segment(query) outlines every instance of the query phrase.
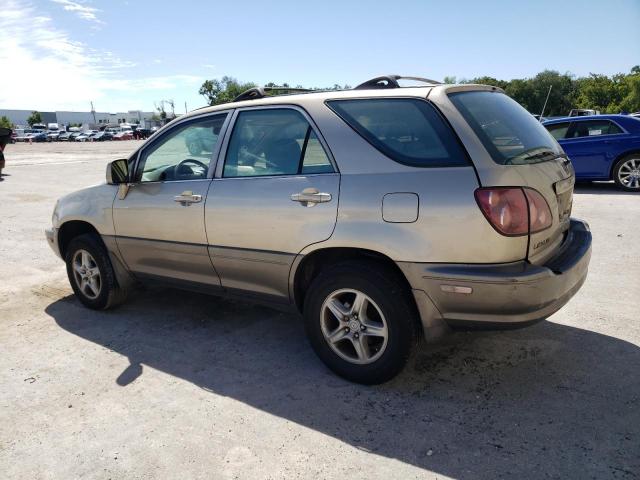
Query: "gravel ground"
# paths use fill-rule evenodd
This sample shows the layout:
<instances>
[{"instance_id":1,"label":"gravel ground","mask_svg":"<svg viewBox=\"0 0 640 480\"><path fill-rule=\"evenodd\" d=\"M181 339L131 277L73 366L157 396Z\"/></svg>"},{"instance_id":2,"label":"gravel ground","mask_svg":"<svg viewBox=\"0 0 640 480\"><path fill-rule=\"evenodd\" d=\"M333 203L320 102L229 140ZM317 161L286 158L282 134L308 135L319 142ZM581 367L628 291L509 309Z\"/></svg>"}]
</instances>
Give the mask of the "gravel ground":
<instances>
[{"instance_id":1,"label":"gravel ground","mask_svg":"<svg viewBox=\"0 0 640 480\"><path fill-rule=\"evenodd\" d=\"M640 195L621 193L609 184L578 186L573 215L588 220L595 236L590 274L583 288L567 306L546 321L520 331L453 333L436 345L424 346L403 374L388 384L374 388L350 384L329 373L311 351L298 318L262 307L177 291L150 288L136 293L125 306L111 312L94 312L81 307L71 294L62 262L50 251L44 237L56 198L79 187L103 181L106 162L126 155L138 145L135 141L98 144L19 144L6 147L7 166L0 189L0 471L5 479L72 478L368 478L520 478L631 479L640 477L640 327L638 321L640 281Z\"/></svg>"}]
</instances>

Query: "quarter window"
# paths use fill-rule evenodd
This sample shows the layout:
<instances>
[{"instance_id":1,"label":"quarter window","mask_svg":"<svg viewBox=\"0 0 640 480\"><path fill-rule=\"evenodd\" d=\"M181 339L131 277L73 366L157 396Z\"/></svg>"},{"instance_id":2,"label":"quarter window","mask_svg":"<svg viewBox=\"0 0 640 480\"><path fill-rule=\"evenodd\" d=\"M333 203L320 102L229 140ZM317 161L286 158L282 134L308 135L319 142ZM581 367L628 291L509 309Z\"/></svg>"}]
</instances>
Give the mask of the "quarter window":
<instances>
[{"instance_id":1,"label":"quarter window","mask_svg":"<svg viewBox=\"0 0 640 480\"><path fill-rule=\"evenodd\" d=\"M593 137L603 135L619 134L624 132L615 124L607 120L596 120L592 121L580 121L575 123L573 131L568 138L589 137Z\"/></svg>"},{"instance_id":2,"label":"quarter window","mask_svg":"<svg viewBox=\"0 0 640 480\"><path fill-rule=\"evenodd\" d=\"M235 123L226 156L223 177L247 177L285 175L330 173L334 171L328 157L310 124L301 113L293 109L275 109L253 110L240 112Z\"/></svg>"},{"instance_id":3,"label":"quarter window","mask_svg":"<svg viewBox=\"0 0 640 480\"><path fill-rule=\"evenodd\" d=\"M136 175L138 181L144 182L201 179L206 178L210 162L218 142L220 132L227 114L226 113L189 122L176 126L156 142L142 152Z\"/></svg>"},{"instance_id":4,"label":"quarter window","mask_svg":"<svg viewBox=\"0 0 640 480\"><path fill-rule=\"evenodd\" d=\"M403 98L382 98L374 99L336 100L327 102L328 106L369 143L388 157L400 163L421 167L456 166L465 166L469 164L465 153L449 127L432 105L423 100Z\"/></svg>"}]
</instances>

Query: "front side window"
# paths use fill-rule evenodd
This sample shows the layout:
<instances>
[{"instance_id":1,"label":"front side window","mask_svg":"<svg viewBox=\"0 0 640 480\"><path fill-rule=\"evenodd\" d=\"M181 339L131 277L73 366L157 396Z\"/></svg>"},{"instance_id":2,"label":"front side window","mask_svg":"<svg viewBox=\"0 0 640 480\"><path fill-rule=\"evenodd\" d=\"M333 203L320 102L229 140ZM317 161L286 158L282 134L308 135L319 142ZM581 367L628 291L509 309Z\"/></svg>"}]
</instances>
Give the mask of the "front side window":
<instances>
[{"instance_id":1,"label":"front side window","mask_svg":"<svg viewBox=\"0 0 640 480\"><path fill-rule=\"evenodd\" d=\"M228 146L223 173L223 177L246 177L330 173L334 171L333 167L316 134L304 116L296 110L288 108L275 108L271 109L242 111L238 114Z\"/></svg>"},{"instance_id":2,"label":"front side window","mask_svg":"<svg viewBox=\"0 0 640 480\"><path fill-rule=\"evenodd\" d=\"M390 158L400 163L420 167L467 166L469 163L466 155L450 128L431 104L423 100L407 98L372 98L370 99L338 100L328 101L327 105L336 113L352 128L374 147Z\"/></svg>"},{"instance_id":3,"label":"front side window","mask_svg":"<svg viewBox=\"0 0 640 480\"><path fill-rule=\"evenodd\" d=\"M472 129L496 163L504 165L516 165L538 163L554 159L565 154L558 143L538 120L515 101L503 93L490 91L465 91L448 94L450 99Z\"/></svg>"},{"instance_id":4,"label":"front side window","mask_svg":"<svg viewBox=\"0 0 640 480\"><path fill-rule=\"evenodd\" d=\"M592 121L584 121L576 122L572 133L570 136L571 138L588 137L594 137L602 135L607 135L623 133L621 129L615 124L607 120L596 120Z\"/></svg>"},{"instance_id":5,"label":"front side window","mask_svg":"<svg viewBox=\"0 0 640 480\"><path fill-rule=\"evenodd\" d=\"M564 123L559 123L548 125L544 125L547 129L556 140L564 139L570 126L570 122L562 122Z\"/></svg>"},{"instance_id":6,"label":"front side window","mask_svg":"<svg viewBox=\"0 0 640 480\"><path fill-rule=\"evenodd\" d=\"M225 113L196 120L176 126L156 142L142 152L136 175L136 181L146 182L202 179L206 178L209 166L218 141L220 132L227 114Z\"/></svg>"}]
</instances>

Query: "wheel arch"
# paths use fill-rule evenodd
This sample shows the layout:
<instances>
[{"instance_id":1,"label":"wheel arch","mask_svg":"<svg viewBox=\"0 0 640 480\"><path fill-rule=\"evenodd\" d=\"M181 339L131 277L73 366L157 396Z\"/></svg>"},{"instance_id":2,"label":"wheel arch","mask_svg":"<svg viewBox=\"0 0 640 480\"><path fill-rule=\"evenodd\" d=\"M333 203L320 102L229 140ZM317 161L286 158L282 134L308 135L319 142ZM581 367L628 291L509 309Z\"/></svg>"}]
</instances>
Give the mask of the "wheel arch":
<instances>
[{"instance_id":1,"label":"wheel arch","mask_svg":"<svg viewBox=\"0 0 640 480\"><path fill-rule=\"evenodd\" d=\"M350 260L365 260L376 264L395 275L402 282L408 293L413 306L417 310L415 300L411 294L411 287L405 275L395 262L389 257L379 252L362 248L348 247L328 247L315 250L303 256L295 262L292 269L293 273L290 287L295 306L301 313L303 310L304 298L309 287L313 281L323 269L340 262Z\"/></svg>"},{"instance_id":2,"label":"wheel arch","mask_svg":"<svg viewBox=\"0 0 640 480\"><path fill-rule=\"evenodd\" d=\"M81 220L70 220L65 222L59 227L58 234L58 246L60 254L63 259L66 257L67 249L71 241L78 236L83 234L94 233L98 236L100 243L103 243L102 239L97 229L89 222Z\"/></svg>"},{"instance_id":3,"label":"wheel arch","mask_svg":"<svg viewBox=\"0 0 640 480\"><path fill-rule=\"evenodd\" d=\"M609 175L609 180L614 180L614 171L617 163L621 160L626 157L634 154L638 154L640 157L640 148L633 148L635 149L628 150L618 154L614 159L611 164Z\"/></svg>"}]
</instances>

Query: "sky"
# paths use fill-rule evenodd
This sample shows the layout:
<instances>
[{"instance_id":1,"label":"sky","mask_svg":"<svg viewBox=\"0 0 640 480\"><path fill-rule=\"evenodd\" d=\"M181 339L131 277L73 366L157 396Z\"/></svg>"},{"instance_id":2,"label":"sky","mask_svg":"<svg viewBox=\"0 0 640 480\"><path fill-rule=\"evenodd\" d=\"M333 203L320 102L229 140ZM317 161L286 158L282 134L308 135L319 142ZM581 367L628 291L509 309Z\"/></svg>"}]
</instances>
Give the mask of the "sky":
<instances>
[{"instance_id":1,"label":"sky","mask_svg":"<svg viewBox=\"0 0 640 480\"><path fill-rule=\"evenodd\" d=\"M323 87L338 84L354 85L381 74L401 74L440 79L446 76L465 78L487 75L502 79L530 77L547 68L583 77L591 72L609 75L627 71L640 63L640 0L620 0L404 1L283 1L143 0L0 0L0 109L74 110L88 111L92 100L97 111L153 110L163 100L173 100L178 113L205 105L205 100L197 91L204 80L230 75L244 81Z\"/></svg>"}]
</instances>

